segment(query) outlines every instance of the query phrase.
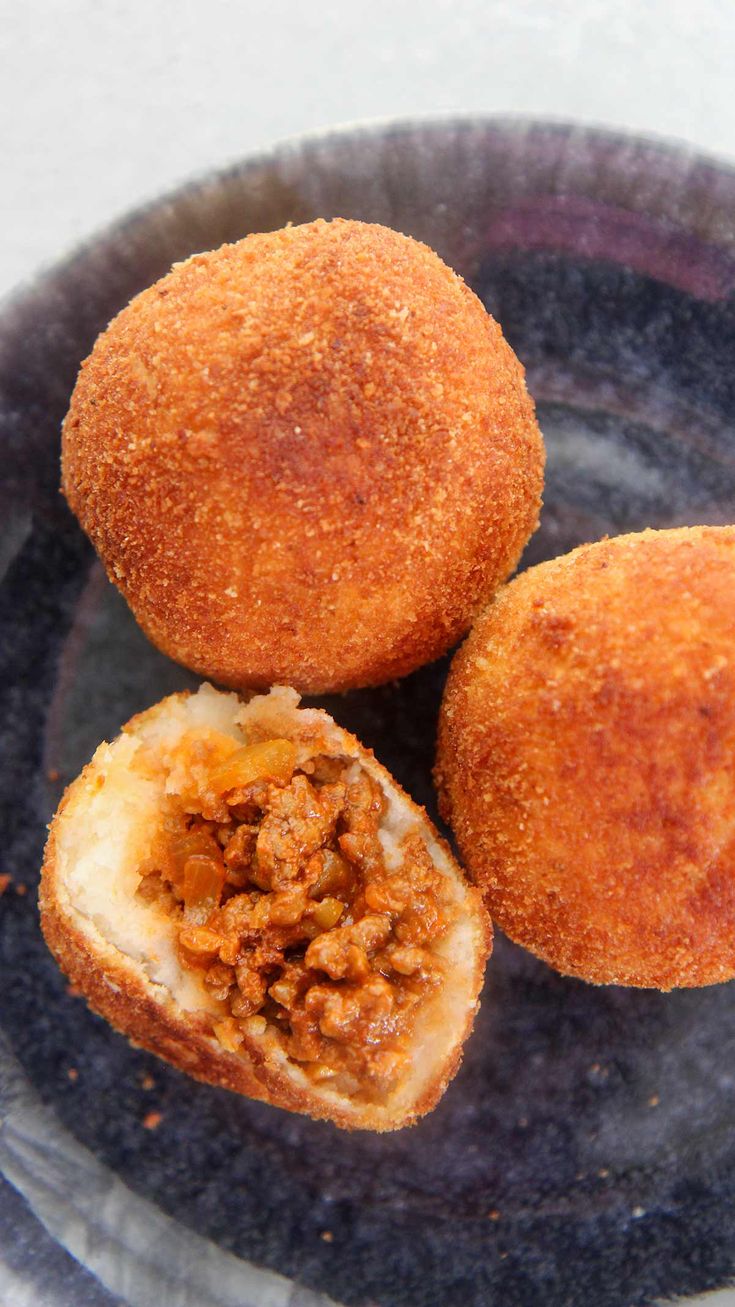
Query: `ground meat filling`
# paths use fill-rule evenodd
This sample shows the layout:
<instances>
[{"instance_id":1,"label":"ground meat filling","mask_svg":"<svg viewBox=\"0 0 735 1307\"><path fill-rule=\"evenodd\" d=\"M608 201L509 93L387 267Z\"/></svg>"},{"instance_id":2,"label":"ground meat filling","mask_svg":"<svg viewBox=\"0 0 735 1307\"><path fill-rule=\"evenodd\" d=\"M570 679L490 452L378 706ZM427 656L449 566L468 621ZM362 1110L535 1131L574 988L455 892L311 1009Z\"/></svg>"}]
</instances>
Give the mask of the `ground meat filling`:
<instances>
[{"instance_id":1,"label":"ground meat filling","mask_svg":"<svg viewBox=\"0 0 735 1307\"><path fill-rule=\"evenodd\" d=\"M402 839L397 856L388 859L378 834L387 812L382 789L354 759L318 755L296 765L297 750L289 740L271 740L242 747L220 741L188 743L189 791L173 802L137 892L143 899L157 902L175 918L180 959L186 967L202 972L205 986L230 1012L214 1029L223 1047L236 1052L246 1034L275 1030L288 1056L312 1078L348 1095L375 1100L391 1090L410 1056L410 1036L419 1006L442 980L442 961L432 947L445 933L454 914L445 878L437 871L422 839L415 832Z\"/></svg>"}]
</instances>

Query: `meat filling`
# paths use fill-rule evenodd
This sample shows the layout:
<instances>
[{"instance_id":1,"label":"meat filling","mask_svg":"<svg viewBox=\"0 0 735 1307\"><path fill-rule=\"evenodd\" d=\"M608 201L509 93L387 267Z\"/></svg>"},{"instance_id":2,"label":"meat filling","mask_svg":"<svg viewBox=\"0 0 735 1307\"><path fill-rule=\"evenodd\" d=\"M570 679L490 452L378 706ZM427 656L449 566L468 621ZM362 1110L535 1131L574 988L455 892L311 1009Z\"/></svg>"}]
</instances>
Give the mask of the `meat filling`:
<instances>
[{"instance_id":1,"label":"meat filling","mask_svg":"<svg viewBox=\"0 0 735 1307\"><path fill-rule=\"evenodd\" d=\"M394 1087L410 1055L410 1037L418 1009L442 978L442 960L433 947L446 931L454 915L447 886L415 830L393 847L389 858L379 836L386 814L386 800L380 785L353 759L320 755L297 763L297 748L287 739L270 740L238 748L234 741L211 737L184 742L177 757L187 787L171 802L137 892L141 897L159 904L175 921L180 962L201 973L205 987L227 1010L214 1031L224 1047L236 1053L246 1033L275 1031L285 1051L314 1081L327 1082L335 1091L366 1099L379 1099Z\"/></svg>"}]
</instances>

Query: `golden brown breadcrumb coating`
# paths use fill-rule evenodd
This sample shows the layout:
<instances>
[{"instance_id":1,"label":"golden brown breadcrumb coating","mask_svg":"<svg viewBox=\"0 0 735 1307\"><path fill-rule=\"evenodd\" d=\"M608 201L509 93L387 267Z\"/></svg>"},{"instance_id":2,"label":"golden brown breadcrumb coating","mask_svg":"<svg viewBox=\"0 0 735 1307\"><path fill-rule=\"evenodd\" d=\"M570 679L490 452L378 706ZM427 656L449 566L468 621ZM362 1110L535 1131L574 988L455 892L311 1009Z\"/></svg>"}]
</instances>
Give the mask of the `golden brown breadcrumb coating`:
<instances>
[{"instance_id":1,"label":"golden brown breadcrumb coating","mask_svg":"<svg viewBox=\"0 0 735 1307\"><path fill-rule=\"evenodd\" d=\"M463 634L499 582L511 572L538 518L544 453L521 366L475 294L428 247L384 227L344 220L285 228L193 257L133 300L101 335L80 373L63 431L63 487L69 502L150 639L172 658L226 685L262 687L283 680L310 692L382 683L439 656Z\"/></svg>"},{"instance_id":2,"label":"golden brown breadcrumb coating","mask_svg":"<svg viewBox=\"0 0 735 1307\"><path fill-rule=\"evenodd\" d=\"M695 527L628 535L584 547L529 571L504 588L480 618L452 665L441 716L437 771L444 813L454 828L465 862L483 891L491 914L508 935L560 970L594 982L656 987L705 985L735 977L735 527Z\"/></svg>"}]
</instances>

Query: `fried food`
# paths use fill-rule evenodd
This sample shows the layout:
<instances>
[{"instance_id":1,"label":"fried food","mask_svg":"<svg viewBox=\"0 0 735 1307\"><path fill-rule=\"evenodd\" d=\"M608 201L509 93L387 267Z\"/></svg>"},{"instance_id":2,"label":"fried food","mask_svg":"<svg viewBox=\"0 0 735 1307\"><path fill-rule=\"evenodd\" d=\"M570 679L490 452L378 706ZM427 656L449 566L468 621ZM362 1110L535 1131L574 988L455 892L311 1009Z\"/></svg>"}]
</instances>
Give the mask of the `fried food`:
<instances>
[{"instance_id":1,"label":"fried food","mask_svg":"<svg viewBox=\"0 0 735 1307\"><path fill-rule=\"evenodd\" d=\"M172 696L132 720L113 743L101 745L89 766L67 791L50 829L40 895L42 927L50 949L91 1006L131 1039L199 1079L349 1128L392 1130L411 1123L434 1106L459 1065L463 1042L471 1029L492 938L478 892L468 885L431 823L369 752L321 710L299 708L296 692L280 687L247 703L205 685L195 695Z\"/></svg>"},{"instance_id":2,"label":"fried food","mask_svg":"<svg viewBox=\"0 0 735 1307\"><path fill-rule=\"evenodd\" d=\"M464 860L483 892L491 915L509 936L563 972L594 982L661 988L704 985L735 977L735 527L696 527L628 535L584 547L528 571L503 589L478 621L452 665L441 714L437 771L444 813L453 826Z\"/></svg>"},{"instance_id":3,"label":"fried food","mask_svg":"<svg viewBox=\"0 0 735 1307\"><path fill-rule=\"evenodd\" d=\"M403 675L446 651L467 629L496 586L512 571L538 518L543 471L543 447L520 364L474 293L427 246L383 227L339 220L286 228L191 258L132 301L100 336L78 379L63 432L63 488L70 504L149 638L169 656L221 684L263 688L280 681L312 693L375 684Z\"/></svg>"}]
</instances>

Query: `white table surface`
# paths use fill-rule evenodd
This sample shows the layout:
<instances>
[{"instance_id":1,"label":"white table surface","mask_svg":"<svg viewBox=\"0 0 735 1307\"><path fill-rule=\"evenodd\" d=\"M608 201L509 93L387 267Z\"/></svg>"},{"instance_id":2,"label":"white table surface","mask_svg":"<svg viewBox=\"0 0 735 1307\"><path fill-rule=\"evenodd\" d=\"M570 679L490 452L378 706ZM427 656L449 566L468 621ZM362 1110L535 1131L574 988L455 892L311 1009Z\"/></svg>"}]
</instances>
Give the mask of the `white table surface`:
<instances>
[{"instance_id":1,"label":"white table surface","mask_svg":"<svg viewBox=\"0 0 735 1307\"><path fill-rule=\"evenodd\" d=\"M356 120L479 112L549 115L664 135L735 160L735 4L728 0L532 0L248 0L0 0L0 296L11 290L111 219L193 175L237 160L287 137ZM714 1307L735 1304L735 1290L697 1300Z\"/></svg>"},{"instance_id":2,"label":"white table surface","mask_svg":"<svg viewBox=\"0 0 735 1307\"><path fill-rule=\"evenodd\" d=\"M115 216L193 174L230 162L288 136L349 121L436 113L487 112L546 114L673 136L705 149L735 158L735 4L727 0L531 0L303 0L0 0L1 294Z\"/></svg>"}]
</instances>

